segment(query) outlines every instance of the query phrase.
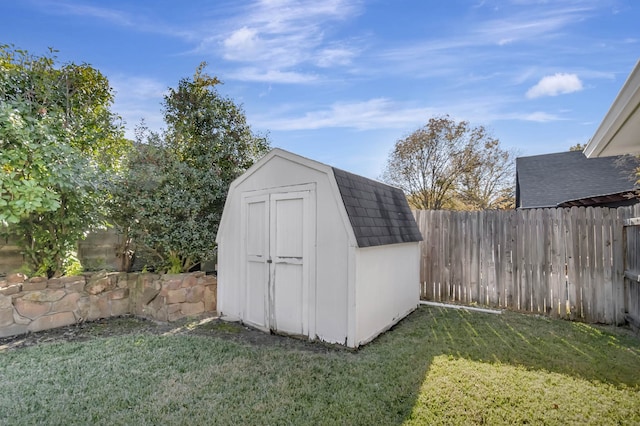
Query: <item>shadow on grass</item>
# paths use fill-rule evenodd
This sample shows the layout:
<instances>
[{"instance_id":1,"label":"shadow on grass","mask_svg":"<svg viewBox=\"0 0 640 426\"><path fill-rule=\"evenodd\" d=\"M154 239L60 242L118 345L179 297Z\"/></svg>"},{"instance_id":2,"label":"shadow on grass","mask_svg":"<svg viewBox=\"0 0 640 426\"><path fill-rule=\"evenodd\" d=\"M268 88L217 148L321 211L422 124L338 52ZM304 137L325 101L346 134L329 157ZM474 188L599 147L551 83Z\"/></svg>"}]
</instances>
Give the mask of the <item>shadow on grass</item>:
<instances>
[{"instance_id":1,"label":"shadow on grass","mask_svg":"<svg viewBox=\"0 0 640 426\"><path fill-rule=\"evenodd\" d=\"M393 340L409 340L410 351L428 357L447 355L483 362L496 362L568 375L591 381L595 380L615 385L640 386L640 339L624 328L602 327L509 312L498 315L471 312L463 310L434 307L421 307L395 328L392 333L381 337L375 344L382 346ZM374 351L380 349L373 344L368 350Z\"/></svg>"},{"instance_id":2,"label":"shadow on grass","mask_svg":"<svg viewBox=\"0 0 640 426\"><path fill-rule=\"evenodd\" d=\"M640 339L623 329L606 328L509 312L497 315L423 306L373 342L354 352L257 332L252 339L238 333L236 340L268 352L267 346L286 350L277 360L267 355L260 361L260 365L271 364L266 370L255 370L258 377L268 377L277 384L272 390L283 397L282 402L311 412L307 420L355 424L399 424L416 417L416 408L423 404L461 404L455 401L456 393L462 392L474 399L473 392L479 395L465 411L477 411L472 417L467 413L447 418L443 423L525 422L529 421L547 423L614 416L610 413L592 412L582 414L579 405L588 402L580 400L580 393L593 392L596 398L603 389L589 386L581 381L602 383L622 389L635 388L635 396L640 385ZM493 399L493 417L485 415L482 398ZM517 411L513 406L522 408L524 412L512 417L499 410ZM430 379L437 381L441 389L424 389ZM534 395L541 401L530 403L516 400ZM437 398L423 401L428 393L442 394ZM427 417L425 421L439 423L443 418ZM547 409L556 410L541 417L539 412ZM570 404L575 405L567 412L555 407L566 407ZM330 407L330 412L322 413L322 407ZM443 396L448 390L453 390L451 395ZM519 389L530 385L531 390ZM501 388L497 393L492 386Z\"/></svg>"},{"instance_id":3,"label":"shadow on grass","mask_svg":"<svg viewBox=\"0 0 640 426\"><path fill-rule=\"evenodd\" d=\"M640 339L627 330L601 327L509 312L497 315L434 307L421 307L392 330L361 351L363 355L385 358L388 364L385 370L400 374L397 384L411 384L411 389L407 389L404 420L414 424L555 423L613 422L623 424L633 424L640 419L640 406L636 402L640 392Z\"/></svg>"},{"instance_id":4,"label":"shadow on grass","mask_svg":"<svg viewBox=\"0 0 640 426\"><path fill-rule=\"evenodd\" d=\"M357 352L271 335L217 320L189 322L151 333L147 323L135 333L118 336L101 329L98 337L85 341L37 346L0 354L0 412L10 424L195 424L361 424L366 425L503 423L632 423L640 418L637 401L640 394L640 338L618 330L510 313L495 315L423 306L391 330Z\"/></svg>"}]
</instances>

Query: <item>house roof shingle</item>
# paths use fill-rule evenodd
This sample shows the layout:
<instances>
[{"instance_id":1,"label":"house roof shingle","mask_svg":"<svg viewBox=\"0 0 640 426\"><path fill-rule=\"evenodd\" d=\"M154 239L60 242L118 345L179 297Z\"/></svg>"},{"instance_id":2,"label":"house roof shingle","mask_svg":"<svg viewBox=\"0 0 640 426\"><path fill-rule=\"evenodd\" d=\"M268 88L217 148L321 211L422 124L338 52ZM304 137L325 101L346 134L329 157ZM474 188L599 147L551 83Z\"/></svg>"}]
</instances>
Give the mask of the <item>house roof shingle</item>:
<instances>
[{"instance_id":1,"label":"house roof shingle","mask_svg":"<svg viewBox=\"0 0 640 426\"><path fill-rule=\"evenodd\" d=\"M344 204L359 247L367 247L391 244L422 241L422 236L404 194L400 189L357 175L336 168L332 168Z\"/></svg>"},{"instance_id":2,"label":"house roof shingle","mask_svg":"<svg viewBox=\"0 0 640 426\"><path fill-rule=\"evenodd\" d=\"M595 202L616 196L620 200L624 199L624 194L634 191L635 185L632 176L636 165L633 158L619 156L587 159L580 150L525 157L516 158L517 202L517 208L541 208L574 205L586 205L578 201L591 199Z\"/></svg>"}]
</instances>

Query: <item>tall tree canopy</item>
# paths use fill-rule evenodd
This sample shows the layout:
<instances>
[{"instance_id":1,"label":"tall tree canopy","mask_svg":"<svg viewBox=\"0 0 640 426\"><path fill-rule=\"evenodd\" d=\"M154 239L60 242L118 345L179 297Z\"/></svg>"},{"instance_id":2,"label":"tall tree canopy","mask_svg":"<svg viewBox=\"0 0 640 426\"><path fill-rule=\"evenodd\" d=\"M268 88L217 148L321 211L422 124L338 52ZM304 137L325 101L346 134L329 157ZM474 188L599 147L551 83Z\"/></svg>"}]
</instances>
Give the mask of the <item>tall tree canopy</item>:
<instances>
[{"instance_id":1,"label":"tall tree canopy","mask_svg":"<svg viewBox=\"0 0 640 426\"><path fill-rule=\"evenodd\" d=\"M501 148L498 140L491 137L483 126L473 127L466 121L457 122L447 116L431 118L427 124L397 142L391 153L382 176L383 180L403 189L413 207L420 209L450 209L473 210L510 207L515 179L514 168L514 154Z\"/></svg>"},{"instance_id":2,"label":"tall tree canopy","mask_svg":"<svg viewBox=\"0 0 640 426\"><path fill-rule=\"evenodd\" d=\"M121 152L129 143L125 140L119 118L110 109L114 96L106 78L97 70L86 64L58 64L52 52L43 56L36 56L3 44L0 48L0 175L0 231L16 233L20 240L23 251L32 268L42 274L57 275L64 273L65 262L83 233L102 222L103 173L117 167Z\"/></svg>"},{"instance_id":3,"label":"tall tree canopy","mask_svg":"<svg viewBox=\"0 0 640 426\"><path fill-rule=\"evenodd\" d=\"M139 249L145 249L153 255L146 259L147 267L174 272L186 271L201 261L212 258L215 247L215 238L230 183L270 149L267 139L252 132L242 109L230 99L222 96L215 88L221 81L204 73L205 63L197 68L193 78L180 80L177 88L170 89L164 100L164 117L168 128L162 135L141 128L137 138L136 149L128 158L128 167L119 184L114 202L118 210L116 220L122 232L131 237Z\"/></svg>"}]
</instances>

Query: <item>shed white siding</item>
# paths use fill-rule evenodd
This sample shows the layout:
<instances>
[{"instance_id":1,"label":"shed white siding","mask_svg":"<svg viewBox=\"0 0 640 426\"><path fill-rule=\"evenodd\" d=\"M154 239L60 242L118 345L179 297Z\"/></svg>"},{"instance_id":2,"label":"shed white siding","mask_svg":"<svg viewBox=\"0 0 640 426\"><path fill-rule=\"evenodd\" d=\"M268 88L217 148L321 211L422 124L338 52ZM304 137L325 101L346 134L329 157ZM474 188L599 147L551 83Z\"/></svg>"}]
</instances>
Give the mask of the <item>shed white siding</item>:
<instances>
[{"instance_id":1,"label":"shed white siding","mask_svg":"<svg viewBox=\"0 0 640 426\"><path fill-rule=\"evenodd\" d=\"M356 337L358 345L366 343L388 329L415 309L420 296L419 277L419 270L416 266L420 261L420 250L418 245L414 243L406 243L362 248L356 249L356 298L358 306L356 308Z\"/></svg>"},{"instance_id":2,"label":"shed white siding","mask_svg":"<svg viewBox=\"0 0 640 426\"><path fill-rule=\"evenodd\" d=\"M264 314L264 310L249 312L246 302L247 298L256 308L267 294L248 294L242 272L245 266L246 256L241 250L246 242L238 241L244 233L241 209L243 197L288 193L296 190L296 186L305 188L311 185L315 187L316 226L315 233L315 260L310 267L310 292L315 294L315 318L309 318L310 323L315 322L315 336L324 341L344 344L346 339L347 321L347 261L349 245L355 243L354 237L350 239L348 225L341 213L340 199L330 179L331 168L310 162L306 164L295 162L281 155L275 155L266 163L260 163L232 185L225 208L218 236L218 279L219 283L218 308L220 313L231 318L237 318L259 327L255 317ZM256 237L246 235L246 240Z\"/></svg>"},{"instance_id":3,"label":"shed white siding","mask_svg":"<svg viewBox=\"0 0 640 426\"><path fill-rule=\"evenodd\" d=\"M275 148L231 185L217 237L218 249L218 310L223 317L240 320L255 327L355 347L372 339L417 306L419 295L419 268L418 243L395 244L359 249L332 167Z\"/></svg>"}]
</instances>

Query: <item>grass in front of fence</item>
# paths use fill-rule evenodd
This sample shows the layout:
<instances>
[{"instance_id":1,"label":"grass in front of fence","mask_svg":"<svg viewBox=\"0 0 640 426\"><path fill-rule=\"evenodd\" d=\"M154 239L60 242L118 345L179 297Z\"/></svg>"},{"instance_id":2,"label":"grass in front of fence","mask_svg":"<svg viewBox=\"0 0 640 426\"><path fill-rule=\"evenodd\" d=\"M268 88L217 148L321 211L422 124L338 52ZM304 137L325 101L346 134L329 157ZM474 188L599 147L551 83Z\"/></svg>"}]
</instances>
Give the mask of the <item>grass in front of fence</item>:
<instances>
[{"instance_id":1,"label":"grass in front of fence","mask_svg":"<svg viewBox=\"0 0 640 426\"><path fill-rule=\"evenodd\" d=\"M84 342L47 344L0 352L0 423L5 424L337 424L502 424L525 423L567 424L640 424L640 339L627 331L515 314L494 315L423 306L393 330L356 352L296 342L286 346L257 344L248 341L191 335L157 336L143 335L97 338Z\"/></svg>"}]
</instances>

